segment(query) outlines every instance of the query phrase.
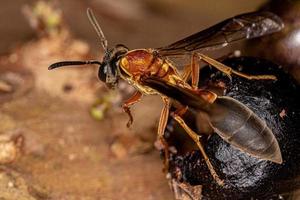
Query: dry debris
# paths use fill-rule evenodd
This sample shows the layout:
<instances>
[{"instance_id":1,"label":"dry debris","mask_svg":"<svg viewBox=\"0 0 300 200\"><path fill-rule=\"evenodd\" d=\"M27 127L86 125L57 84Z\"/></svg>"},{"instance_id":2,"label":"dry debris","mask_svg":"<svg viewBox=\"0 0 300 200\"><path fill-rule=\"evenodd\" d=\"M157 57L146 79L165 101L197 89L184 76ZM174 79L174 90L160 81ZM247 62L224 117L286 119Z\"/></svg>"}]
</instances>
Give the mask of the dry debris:
<instances>
[{"instance_id":1,"label":"dry debris","mask_svg":"<svg viewBox=\"0 0 300 200\"><path fill-rule=\"evenodd\" d=\"M21 135L20 135L13 137L8 137L1 135L3 137L0 137L0 164L6 164L14 162L20 155L24 141L24 137Z\"/></svg>"}]
</instances>

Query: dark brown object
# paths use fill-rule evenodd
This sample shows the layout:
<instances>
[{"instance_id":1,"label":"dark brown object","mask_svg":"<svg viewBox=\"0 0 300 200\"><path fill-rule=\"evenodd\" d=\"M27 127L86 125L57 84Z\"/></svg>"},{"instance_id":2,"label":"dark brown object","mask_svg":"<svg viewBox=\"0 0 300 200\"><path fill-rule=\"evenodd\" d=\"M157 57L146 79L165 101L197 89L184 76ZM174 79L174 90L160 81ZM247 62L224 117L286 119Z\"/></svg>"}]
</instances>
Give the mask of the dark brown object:
<instances>
[{"instance_id":1,"label":"dark brown object","mask_svg":"<svg viewBox=\"0 0 300 200\"><path fill-rule=\"evenodd\" d=\"M249 199L253 198L258 199L280 199L279 194L287 195L299 187L299 181L297 181L300 171L300 135L298 134L300 129L300 89L298 84L292 78L276 65L266 60L248 57L235 58L229 59L223 62L234 69L241 69L244 73L261 74L271 73L276 75L279 80L275 82L265 81L254 81L243 79L239 77L233 77L232 82L217 71L208 67L201 70L201 86L212 88L221 83L226 86L225 95L233 97L246 105L260 117L265 120L267 124L272 130L278 140L282 152L283 164L279 165L268 161L260 160L238 150L223 140L216 134L212 135L206 142L206 150L213 164L220 176L225 182L224 188L217 186L209 175L209 172L201 155L198 151L191 150L189 142L190 138L184 138L184 134L182 129L175 125L173 120L169 121L167 137L170 143L176 147L178 154L171 155L171 168L172 180L196 186L203 185L202 191L203 199ZM196 122L194 110L187 115L185 119L195 130L199 129L202 125ZM284 108L287 115L283 118L279 115Z\"/></svg>"},{"instance_id":2,"label":"dark brown object","mask_svg":"<svg viewBox=\"0 0 300 200\"><path fill-rule=\"evenodd\" d=\"M284 29L280 32L272 35L269 37L265 37L256 39L250 43L247 47L247 51L251 50L251 55L257 56L269 59L281 65L292 74L297 81L300 82L300 59L299 61L300 50L300 1L296 0L271 0L261 8L263 10L267 10L276 13L283 21L285 25Z\"/></svg>"}]
</instances>

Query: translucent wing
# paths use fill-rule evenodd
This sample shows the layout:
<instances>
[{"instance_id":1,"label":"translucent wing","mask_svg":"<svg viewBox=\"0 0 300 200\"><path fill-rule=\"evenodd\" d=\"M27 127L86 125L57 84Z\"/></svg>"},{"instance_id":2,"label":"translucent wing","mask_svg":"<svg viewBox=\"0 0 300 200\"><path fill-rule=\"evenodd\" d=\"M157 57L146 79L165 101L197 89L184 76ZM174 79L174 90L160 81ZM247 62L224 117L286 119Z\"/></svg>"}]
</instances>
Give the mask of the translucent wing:
<instances>
[{"instance_id":1,"label":"translucent wing","mask_svg":"<svg viewBox=\"0 0 300 200\"><path fill-rule=\"evenodd\" d=\"M184 105L187 105L192 108L201 110L206 111L210 110L212 104L207 100L210 100L206 98L204 99L202 95L214 97L214 93L207 91L201 90L201 94L196 91L176 85L173 84L157 77L150 76L148 77L144 77L140 80L143 84L144 85L150 87L155 90L162 94L179 102Z\"/></svg>"},{"instance_id":2,"label":"translucent wing","mask_svg":"<svg viewBox=\"0 0 300 200\"><path fill-rule=\"evenodd\" d=\"M282 29L284 25L280 18L276 15L272 13L268 12L255 12L239 15L221 22L207 29L194 34L190 36L165 47L162 47L157 49L160 55L167 56L171 56L184 54L188 54L191 52L199 50L212 50L224 47L233 42L238 40L254 38L276 32Z\"/></svg>"}]
</instances>

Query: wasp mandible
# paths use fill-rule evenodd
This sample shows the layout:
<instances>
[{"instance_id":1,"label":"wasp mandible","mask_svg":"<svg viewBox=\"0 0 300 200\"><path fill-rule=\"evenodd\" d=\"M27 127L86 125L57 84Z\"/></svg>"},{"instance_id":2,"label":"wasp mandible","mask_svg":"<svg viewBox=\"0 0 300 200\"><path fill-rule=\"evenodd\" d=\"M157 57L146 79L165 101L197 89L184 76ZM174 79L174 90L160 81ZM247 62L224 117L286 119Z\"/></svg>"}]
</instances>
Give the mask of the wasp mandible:
<instances>
[{"instance_id":1,"label":"wasp mandible","mask_svg":"<svg viewBox=\"0 0 300 200\"><path fill-rule=\"evenodd\" d=\"M205 152L200 140L200 136L187 126L182 117L188 107L193 107L206 113L209 118L208 122L215 132L228 142L237 148L245 152L264 160L269 160L276 163L282 163L282 159L280 149L277 141L271 130L262 119L261 119L245 105L238 101L230 97L219 96L211 91L198 88L200 63L202 61L219 70L229 77L234 75L253 80L276 80L276 77L272 75L251 75L242 73L231 68L214 59L202 54L202 50L212 50L224 47L233 42L240 40L253 38L276 32L282 29L284 25L279 17L272 13L268 12L257 12L242 14L223 21L205 30L201 31L179 41L165 47L129 50L126 46L119 44L111 49L108 48L108 43L91 9L87 9L87 15L96 32L100 39L100 42L105 52L102 62L96 60L82 61L64 61L55 63L49 66L49 70L63 66L78 65L95 64L99 66L98 76L101 81L105 82L109 88L115 88L119 79L123 79L136 88L136 91L133 96L123 103L122 107L129 117L128 126L134 121L130 111L130 107L141 99L142 95L160 95L164 103L158 126L158 140L165 146L165 153L166 161L168 158L168 145L164 137L164 133L169 115L169 110L173 100L180 102L181 104L176 111L170 114L185 130L198 146L214 179L219 185L223 185L223 180L220 179ZM191 63L185 67L181 75L175 66L169 59L174 56L186 56L190 57ZM191 78L191 85L187 82ZM167 160L164 167L168 166Z\"/></svg>"}]
</instances>

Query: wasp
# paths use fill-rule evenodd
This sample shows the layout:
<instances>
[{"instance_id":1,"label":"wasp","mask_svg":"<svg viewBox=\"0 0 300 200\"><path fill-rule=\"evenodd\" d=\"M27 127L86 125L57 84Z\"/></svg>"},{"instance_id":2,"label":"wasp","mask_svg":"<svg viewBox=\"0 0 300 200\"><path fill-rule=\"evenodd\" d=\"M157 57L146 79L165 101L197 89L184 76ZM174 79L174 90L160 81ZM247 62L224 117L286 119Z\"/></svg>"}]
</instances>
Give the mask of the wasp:
<instances>
[{"instance_id":1,"label":"wasp","mask_svg":"<svg viewBox=\"0 0 300 200\"><path fill-rule=\"evenodd\" d=\"M242 14L223 21L205 30L201 31L167 46L154 48L129 50L125 45L119 44L112 48L108 49L108 43L91 9L87 9L87 15L99 38L105 54L101 62L97 60L79 61L64 61L55 63L49 66L49 70L63 66L95 64L99 66L98 76L101 81L106 83L107 87L112 89L116 87L119 79L123 79L136 88L136 93L123 103L122 107L129 117L128 126L132 125L133 119L129 108L139 101L143 95L160 95L164 104L160 117L157 133L158 140L163 144L165 151L165 158L168 159L168 145L164 137L168 117L172 116L184 129L199 148L214 180L220 185L224 184L214 169L202 145L199 134L195 133L185 122L182 117L188 108L194 108L207 114L209 124L218 135L236 148L258 158L282 164L282 158L279 145L272 131L263 120L245 105L230 97L220 96L209 90L198 88L200 65L200 61L204 62L220 71L230 78L238 76L255 81L264 80L277 80L274 75L251 75L237 71L201 53L205 50L212 50L224 47L233 42L244 39L254 38L280 31L284 26L280 18L271 12L257 12ZM177 56L190 57L190 63L185 66L181 74L170 58ZM170 107L175 101L180 104L175 112L170 112ZM168 167L168 161L164 164Z\"/></svg>"}]
</instances>

